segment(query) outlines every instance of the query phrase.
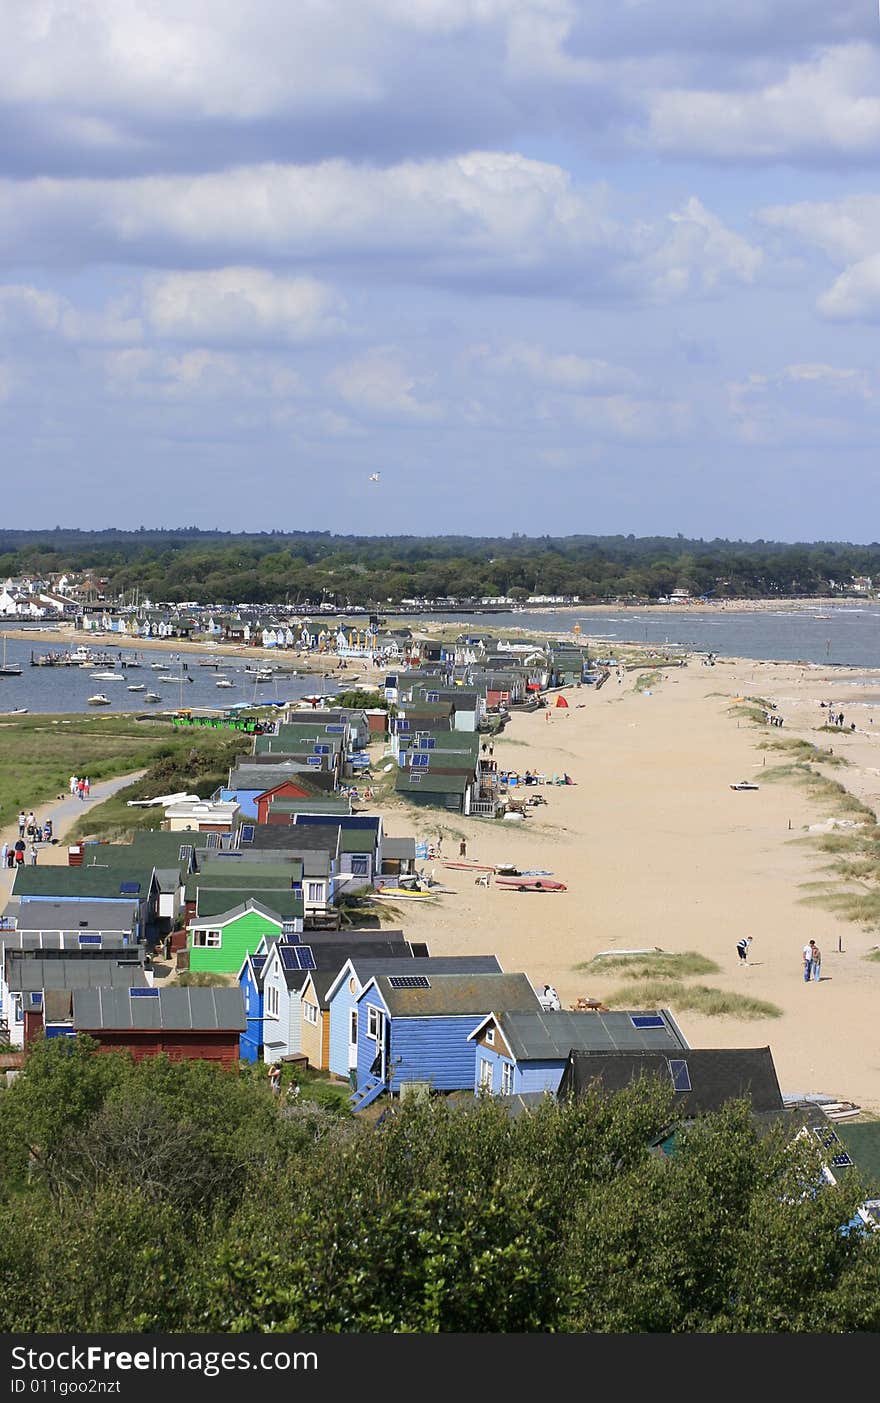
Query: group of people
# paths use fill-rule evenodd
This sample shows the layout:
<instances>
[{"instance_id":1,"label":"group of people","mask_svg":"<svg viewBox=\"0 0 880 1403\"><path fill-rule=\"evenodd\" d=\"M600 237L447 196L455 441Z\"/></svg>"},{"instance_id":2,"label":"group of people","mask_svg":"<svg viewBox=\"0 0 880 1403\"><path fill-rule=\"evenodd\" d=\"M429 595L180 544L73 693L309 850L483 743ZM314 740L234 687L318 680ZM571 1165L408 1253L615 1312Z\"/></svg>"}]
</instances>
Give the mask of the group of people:
<instances>
[{"instance_id":1,"label":"group of people","mask_svg":"<svg viewBox=\"0 0 880 1403\"><path fill-rule=\"evenodd\" d=\"M803 976L804 982L819 981L821 977L821 966L822 960L821 951L814 939L810 939L803 947ZM741 963L746 963L753 940L752 935L741 937L736 946L739 959Z\"/></svg>"},{"instance_id":2,"label":"group of people","mask_svg":"<svg viewBox=\"0 0 880 1403\"><path fill-rule=\"evenodd\" d=\"M52 820L48 819L43 823L38 822L33 810L28 812L21 810L18 816L18 839L13 842L4 842L0 848L0 868L11 868L23 865L27 857L32 865L36 865L38 858L38 845L53 841L53 827Z\"/></svg>"},{"instance_id":3,"label":"group of people","mask_svg":"<svg viewBox=\"0 0 880 1403\"><path fill-rule=\"evenodd\" d=\"M38 858L38 850L35 842L26 843L22 835L14 843L4 842L0 848L0 868L13 868L24 865L26 854L32 865L36 865Z\"/></svg>"},{"instance_id":4,"label":"group of people","mask_svg":"<svg viewBox=\"0 0 880 1403\"><path fill-rule=\"evenodd\" d=\"M70 794L77 797L82 800L88 798L90 794L90 781L88 777L78 777L72 774L69 781L69 786Z\"/></svg>"},{"instance_id":5,"label":"group of people","mask_svg":"<svg viewBox=\"0 0 880 1403\"><path fill-rule=\"evenodd\" d=\"M803 974L804 982L819 981L821 976L821 952L814 939L810 939L803 947Z\"/></svg>"}]
</instances>

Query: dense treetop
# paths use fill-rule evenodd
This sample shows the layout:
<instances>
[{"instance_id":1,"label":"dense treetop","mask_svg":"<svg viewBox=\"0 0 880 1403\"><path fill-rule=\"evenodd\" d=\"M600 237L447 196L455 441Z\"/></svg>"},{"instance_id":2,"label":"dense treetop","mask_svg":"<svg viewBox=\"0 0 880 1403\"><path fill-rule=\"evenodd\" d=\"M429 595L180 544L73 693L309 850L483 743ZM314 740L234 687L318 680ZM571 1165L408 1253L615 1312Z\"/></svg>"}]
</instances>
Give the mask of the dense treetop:
<instances>
[{"instance_id":1,"label":"dense treetop","mask_svg":"<svg viewBox=\"0 0 880 1403\"><path fill-rule=\"evenodd\" d=\"M550 1099L514 1119L494 1098L396 1102L381 1124L271 1095L261 1066L236 1073L210 1065L96 1053L90 1039L36 1042L23 1075L0 1096L0 1327L5 1332L191 1331L202 1332L854 1332L880 1329L880 1233L844 1230L866 1189L852 1169L834 1187L824 1184L816 1142L782 1127L760 1135L742 1101L681 1130L671 1159L650 1148L677 1124L671 1087L647 1080L609 1098L593 1089L576 1105Z\"/></svg>"}]
</instances>

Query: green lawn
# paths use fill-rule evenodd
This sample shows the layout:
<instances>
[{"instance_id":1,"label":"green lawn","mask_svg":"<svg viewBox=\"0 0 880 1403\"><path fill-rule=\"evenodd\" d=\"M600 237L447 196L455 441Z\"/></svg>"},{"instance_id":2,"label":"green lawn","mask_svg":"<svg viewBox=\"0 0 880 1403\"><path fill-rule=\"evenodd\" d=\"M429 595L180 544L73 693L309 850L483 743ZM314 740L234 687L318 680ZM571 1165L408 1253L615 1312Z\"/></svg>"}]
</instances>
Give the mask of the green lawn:
<instances>
[{"instance_id":1,"label":"green lawn","mask_svg":"<svg viewBox=\"0 0 880 1403\"><path fill-rule=\"evenodd\" d=\"M230 761L251 748L247 735L194 730L183 733L173 730L169 720L153 718L139 723L131 716L57 716L36 714L5 720L0 726L0 824L12 822L21 808L38 810L42 804L68 795L70 774L88 775L92 783L147 768L149 773L124 795L130 799L185 788L207 794L225 778ZM126 815L131 828L133 814L141 818L148 810L126 810L124 799L118 798L92 810L83 826L98 832L103 810L115 806L114 823ZM155 810L146 826L156 826Z\"/></svg>"}]
</instances>

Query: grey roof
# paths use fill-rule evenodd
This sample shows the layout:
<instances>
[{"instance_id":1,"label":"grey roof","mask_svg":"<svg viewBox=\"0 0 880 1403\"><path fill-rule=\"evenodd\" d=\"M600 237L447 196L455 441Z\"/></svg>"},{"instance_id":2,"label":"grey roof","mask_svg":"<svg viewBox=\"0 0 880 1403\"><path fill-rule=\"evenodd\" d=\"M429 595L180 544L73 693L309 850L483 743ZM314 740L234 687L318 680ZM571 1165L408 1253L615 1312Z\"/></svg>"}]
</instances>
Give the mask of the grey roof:
<instances>
[{"instance_id":1,"label":"grey roof","mask_svg":"<svg viewBox=\"0 0 880 1403\"><path fill-rule=\"evenodd\" d=\"M572 1049L608 1052L671 1051L672 1055L688 1046L667 1010L595 1012L540 1011L533 1012L498 1012L496 1018L505 1041L516 1061L565 1059ZM653 1015L663 1018L663 1027L636 1028L631 1019Z\"/></svg>"},{"instance_id":2,"label":"grey roof","mask_svg":"<svg viewBox=\"0 0 880 1403\"><path fill-rule=\"evenodd\" d=\"M7 907L6 914L15 916L17 930L79 930L113 932L128 934L135 928L137 916L137 899L109 902L94 902L84 901L75 903L43 900L28 901Z\"/></svg>"},{"instance_id":3,"label":"grey roof","mask_svg":"<svg viewBox=\"0 0 880 1403\"><path fill-rule=\"evenodd\" d=\"M676 1106L685 1117L717 1110L730 1099L748 1098L755 1113L782 1112L783 1104L770 1047L741 1049L690 1049L681 1052L677 1059L687 1065L691 1091L676 1092ZM667 1082L671 1077L670 1052L617 1052L613 1053L573 1051L564 1070L558 1091L559 1098L583 1095L594 1081L608 1094L622 1089L642 1077L657 1077Z\"/></svg>"},{"instance_id":4,"label":"grey roof","mask_svg":"<svg viewBox=\"0 0 880 1403\"><path fill-rule=\"evenodd\" d=\"M42 952L48 957L70 954L76 955L81 949L85 955L110 954L116 957L124 953L143 960L145 944L130 939L127 943L120 932L87 931L60 929L56 930L21 931L0 931L0 948L9 951ZM100 946L88 945L83 947L78 943L83 934L100 937Z\"/></svg>"},{"instance_id":5,"label":"grey roof","mask_svg":"<svg viewBox=\"0 0 880 1403\"><path fill-rule=\"evenodd\" d=\"M443 974L429 977L429 988L393 989L387 975L376 976L376 984L391 1015L397 1017L476 1015L484 1014L493 1009L527 1012L539 1007L537 996L525 974L480 973L476 974Z\"/></svg>"},{"instance_id":6,"label":"grey roof","mask_svg":"<svg viewBox=\"0 0 880 1403\"><path fill-rule=\"evenodd\" d=\"M89 989L100 987L128 988L146 986L148 982L142 966L135 955L130 961L80 958L63 958L39 959L22 952L8 952L6 956L6 978L9 989L16 992L54 990Z\"/></svg>"},{"instance_id":7,"label":"grey roof","mask_svg":"<svg viewBox=\"0 0 880 1403\"><path fill-rule=\"evenodd\" d=\"M220 911L213 912L199 920L191 921L190 929L203 926L209 921L215 925L225 924L239 917L252 912L280 924L281 918L273 911L269 905L260 900L253 899L226 908Z\"/></svg>"},{"instance_id":8,"label":"grey roof","mask_svg":"<svg viewBox=\"0 0 880 1403\"><path fill-rule=\"evenodd\" d=\"M379 931L361 932L356 941L352 943L350 931L340 938L340 932L328 932L324 934L335 936L335 940L322 942L313 941L311 933L306 933L301 942L311 948L316 968L311 973L327 973L330 977L327 984L328 988L352 954L354 943L366 956L406 958L408 964L412 957L409 944L400 932L387 932L380 936ZM289 989L301 989L306 982L310 971L284 968L285 983Z\"/></svg>"},{"instance_id":9,"label":"grey roof","mask_svg":"<svg viewBox=\"0 0 880 1403\"><path fill-rule=\"evenodd\" d=\"M287 824L269 825L255 824L253 842L242 845L242 851L263 850L285 851L291 856L297 852L323 852L336 856L340 846L339 827L334 824L313 825Z\"/></svg>"},{"instance_id":10,"label":"grey roof","mask_svg":"<svg viewBox=\"0 0 880 1403\"><path fill-rule=\"evenodd\" d=\"M156 997L131 997L128 990L100 988L76 990L73 999L73 1020L75 1029L83 1031L122 1030L224 1031L243 1032L247 1028L243 996L240 987L188 987L159 987Z\"/></svg>"},{"instance_id":11,"label":"grey roof","mask_svg":"<svg viewBox=\"0 0 880 1403\"><path fill-rule=\"evenodd\" d=\"M352 969L363 987L371 978L378 975L406 974L501 973L501 967L496 955L474 956L469 955L432 957L418 956L418 965L412 965L413 955L398 957L373 957L357 954L349 956ZM340 967L321 989L315 981L319 993L326 994L339 976L344 965Z\"/></svg>"},{"instance_id":12,"label":"grey roof","mask_svg":"<svg viewBox=\"0 0 880 1403\"><path fill-rule=\"evenodd\" d=\"M156 880L160 892L174 892L182 885L181 867L155 869Z\"/></svg>"},{"instance_id":13,"label":"grey roof","mask_svg":"<svg viewBox=\"0 0 880 1403\"><path fill-rule=\"evenodd\" d=\"M394 839L385 837L383 841L382 851L384 858L396 860L409 859L415 860L415 837Z\"/></svg>"}]
</instances>

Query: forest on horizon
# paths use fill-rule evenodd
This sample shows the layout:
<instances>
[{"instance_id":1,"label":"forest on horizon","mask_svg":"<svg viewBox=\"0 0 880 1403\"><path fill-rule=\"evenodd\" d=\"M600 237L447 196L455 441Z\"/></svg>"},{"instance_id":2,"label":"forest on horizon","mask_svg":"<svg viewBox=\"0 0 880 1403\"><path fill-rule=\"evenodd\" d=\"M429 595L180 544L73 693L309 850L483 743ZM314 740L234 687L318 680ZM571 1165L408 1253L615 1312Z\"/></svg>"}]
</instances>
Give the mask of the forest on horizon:
<instances>
[{"instance_id":1,"label":"forest on horizon","mask_svg":"<svg viewBox=\"0 0 880 1403\"><path fill-rule=\"evenodd\" d=\"M627 599L653 601L678 588L714 599L817 596L850 589L855 577L880 578L880 543L752 541L635 535L506 536L357 536L318 531L236 533L190 528L85 531L65 528L0 531L0 577L34 575L43 578L65 572L89 572L102 581L104 597L111 602L128 596L170 602L313 605L325 602L345 607L394 604L406 599L469 600L505 596L521 602L533 595L576 595L582 603Z\"/></svg>"}]
</instances>

